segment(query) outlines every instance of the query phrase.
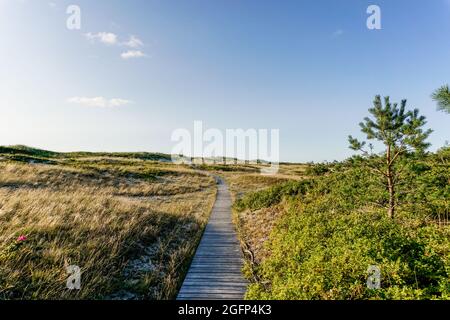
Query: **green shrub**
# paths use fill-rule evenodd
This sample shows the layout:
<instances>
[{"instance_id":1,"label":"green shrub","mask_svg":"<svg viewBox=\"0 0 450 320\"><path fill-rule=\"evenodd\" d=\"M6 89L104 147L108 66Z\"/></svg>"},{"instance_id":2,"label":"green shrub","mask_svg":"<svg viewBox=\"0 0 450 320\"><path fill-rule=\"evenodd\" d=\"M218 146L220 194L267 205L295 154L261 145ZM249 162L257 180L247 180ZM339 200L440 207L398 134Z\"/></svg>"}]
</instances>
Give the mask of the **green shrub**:
<instances>
[{"instance_id":1,"label":"green shrub","mask_svg":"<svg viewBox=\"0 0 450 320\"><path fill-rule=\"evenodd\" d=\"M271 254L252 270L258 280L250 285L247 294L247 299L450 299L450 226L439 226L436 216L449 211L450 199L449 185L450 173L448 162L441 156L431 155L422 160L408 159L402 177L404 183L398 196L399 204L397 219L388 218L383 207L388 199L378 177L373 175L364 161L356 157L335 166L330 174L313 178L302 192L292 193L294 197L284 197L289 194L282 184L246 197L236 206L253 210L279 202L283 198L287 199L284 213L280 217L268 240L265 244ZM381 289L375 290L367 288L368 266L377 265L381 271Z\"/></svg>"},{"instance_id":2,"label":"green shrub","mask_svg":"<svg viewBox=\"0 0 450 320\"><path fill-rule=\"evenodd\" d=\"M266 208L279 203L282 201L283 197L291 196L295 196L301 194L305 194L312 184L312 182L308 180L301 181L291 181L281 184L270 187L259 192L247 194L242 198L236 201L234 208L239 212L248 209L254 211L262 208Z\"/></svg>"},{"instance_id":3,"label":"green shrub","mask_svg":"<svg viewBox=\"0 0 450 320\"><path fill-rule=\"evenodd\" d=\"M325 164L319 163L317 164L309 164L305 172L306 175L311 176L318 176L323 175L329 172L329 166Z\"/></svg>"},{"instance_id":4,"label":"green shrub","mask_svg":"<svg viewBox=\"0 0 450 320\"><path fill-rule=\"evenodd\" d=\"M292 208L274 231L269 245L272 253L270 257L264 261L257 271L262 280L251 285L247 294L248 299L375 299L450 299L449 273L450 269L450 243L448 230L441 230L434 226L419 226L411 228L395 222L385 216L384 211L345 214L332 211L321 212L322 203L300 210ZM377 265L381 271L381 290L368 289L366 283L368 275L367 270L370 265ZM269 283L265 287L262 283Z\"/></svg>"},{"instance_id":5,"label":"green shrub","mask_svg":"<svg viewBox=\"0 0 450 320\"><path fill-rule=\"evenodd\" d=\"M0 154L5 154L22 155L41 158L48 158L57 157L59 154L55 152L44 150L29 147L20 145L16 145L18 146L12 146L6 147L0 146Z\"/></svg>"}]
</instances>

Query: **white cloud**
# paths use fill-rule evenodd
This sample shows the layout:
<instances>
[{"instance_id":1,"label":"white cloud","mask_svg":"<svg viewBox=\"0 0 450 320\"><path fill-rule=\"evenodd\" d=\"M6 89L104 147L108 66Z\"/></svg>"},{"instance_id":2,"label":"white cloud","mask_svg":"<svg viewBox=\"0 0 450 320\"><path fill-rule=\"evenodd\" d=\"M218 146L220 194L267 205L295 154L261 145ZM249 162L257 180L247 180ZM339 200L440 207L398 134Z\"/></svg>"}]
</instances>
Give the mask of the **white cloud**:
<instances>
[{"instance_id":1,"label":"white cloud","mask_svg":"<svg viewBox=\"0 0 450 320\"><path fill-rule=\"evenodd\" d=\"M335 30L333 33L333 37L339 37L343 35L344 33L345 32L341 29L337 29L339 30Z\"/></svg>"},{"instance_id":2,"label":"white cloud","mask_svg":"<svg viewBox=\"0 0 450 320\"><path fill-rule=\"evenodd\" d=\"M129 38L126 42L120 42L119 38L115 33L106 32L92 33L90 32L85 34L85 36L88 40L93 42L98 41L104 44L112 46L123 46L131 48L130 50L126 51L121 54L122 59L128 60L126 59L139 58L146 57L146 54L142 51L137 49L144 46L143 41L136 36L132 35Z\"/></svg>"},{"instance_id":3,"label":"white cloud","mask_svg":"<svg viewBox=\"0 0 450 320\"><path fill-rule=\"evenodd\" d=\"M146 57L145 53L139 50L128 50L130 51L123 52L121 55L122 58L126 60L129 59L135 58L139 58Z\"/></svg>"},{"instance_id":4,"label":"white cloud","mask_svg":"<svg viewBox=\"0 0 450 320\"><path fill-rule=\"evenodd\" d=\"M132 48L138 48L144 46L144 43L137 37L133 35L132 35L127 42L124 43L124 45L129 47Z\"/></svg>"},{"instance_id":5,"label":"white cloud","mask_svg":"<svg viewBox=\"0 0 450 320\"><path fill-rule=\"evenodd\" d=\"M108 108L120 107L121 106L127 105L132 103L132 101L124 99L117 98L109 99L102 97L72 97L66 100L69 103L81 105L89 107Z\"/></svg>"},{"instance_id":6,"label":"white cloud","mask_svg":"<svg viewBox=\"0 0 450 320\"><path fill-rule=\"evenodd\" d=\"M100 32L95 34L93 33L89 33L85 34L86 38L89 40L94 42L98 40L99 41L105 44L110 45L114 45L118 44L118 38L116 34L108 32Z\"/></svg>"},{"instance_id":7,"label":"white cloud","mask_svg":"<svg viewBox=\"0 0 450 320\"><path fill-rule=\"evenodd\" d=\"M108 103L109 107L118 107L132 103L131 101L124 99L116 98L112 98L114 99L110 99Z\"/></svg>"}]
</instances>

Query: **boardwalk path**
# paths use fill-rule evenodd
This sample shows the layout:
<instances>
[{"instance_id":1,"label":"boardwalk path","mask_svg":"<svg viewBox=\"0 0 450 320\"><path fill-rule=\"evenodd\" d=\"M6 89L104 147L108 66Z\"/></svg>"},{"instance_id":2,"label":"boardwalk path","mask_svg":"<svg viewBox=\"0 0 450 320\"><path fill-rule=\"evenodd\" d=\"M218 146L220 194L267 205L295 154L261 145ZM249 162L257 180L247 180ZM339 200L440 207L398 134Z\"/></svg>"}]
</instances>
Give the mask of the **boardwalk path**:
<instances>
[{"instance_id":1,"label":"boardwalk path","mask_svg":"<svg viewBox=\"0 0 450 320\"><path fill-rule=\"evenodd\" d=\"M218 182L218 192L216 201L210 218L200 243L177 298L179 300L184 300L223 299L228 300L232 299L236 300L243 299L246 289L247 283L242 274L241 269L243 265L243 259L236 233L231 220L231 198L227 186L222 178L217 178Z\"/></svg>"}]
</instances>

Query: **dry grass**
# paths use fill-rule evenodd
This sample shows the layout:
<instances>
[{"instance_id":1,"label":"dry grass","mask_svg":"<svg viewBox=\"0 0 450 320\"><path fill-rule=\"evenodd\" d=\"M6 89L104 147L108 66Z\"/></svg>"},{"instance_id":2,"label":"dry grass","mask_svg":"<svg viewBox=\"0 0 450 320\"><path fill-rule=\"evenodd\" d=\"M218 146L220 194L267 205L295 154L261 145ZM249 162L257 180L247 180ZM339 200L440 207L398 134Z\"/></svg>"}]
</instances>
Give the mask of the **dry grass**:
<instances>
[{"instance_id":1,"label":"dry grass","mask_svg":"<svg viewBox=\"0 0 450 320\"><path fill-rule=\"evenodd\" d=\"M258 264L270 254L265 244L268 239L280 216L285 211L283 208L284 203L279 205L254 211L247 210L239 214L239 237L248 252L252 254L247 258L251 259L251 263Z\"/></svg>"},{"instance_id":2,"label":"dry grass","mask_svg":"<svg viewBox=\"0 0 450 320\"><path fill-rule=\"evenodd\" d=\"M133 161L126 159L77 159L77 161L61 161L62 165L54 166L11 163L0 163L0 299L98 299L115 296L121 298L125 292L137 298L169 299L175 296L183 278L186 267L193 253L215 199L214 179L193 172L186 168L144 161ZM67 265L79 265L82 270L82 286L80 291L66 290ZM18 235L25 235L28 240L21 242L17 241Z\"/></svg>"},{"instance_id":3,"label":"dry grass","mask_svg":"<svg viewBox=\"0 0 450 320\"><path fill-rule=\"evenodd\" d=\"M300 164L280 164L278 173L273 175L263 175L259 173L249 173L245 171L239 172L240 171L226 172L222 173L230 186L230 190L234 200L241 198L244 195L249 192L256 192L265 188L271 187L271 186L291 180L300 180L305 178L305 171L308 165ZM262 169L262 166L258 167Z\"/></svg>"},{"instance_id":4,"label":"dry grass","mask_svg":"<svg viewBox=\"0 0 450 320\"><path fill-rule=\"evenodd\" d=\"M280 177L284 177L296 180L304 178L305 174L306 169L307 171L308 165L306 164L280 164L279 172L278 172L277 176Z\"/></svg>"},{"instance_id":5,"label":"dry grass","mask_svg":"<svg viewBox=\"0 0 450 320\"><path fill-rule=\"evenodd\" d=\"M255 192L274 185L277 184L288 181L288 179L274 175L275 176L266 176L259 174L233 173L224 173L226 180L230 187L230 191L234 200L239 199L247 193L251 192Z\"/></svg>"},{"instance_id":6,"label":"dry grass","mask_svg":"<svg viewBox=\"0 0 450 320\"><path fill-rule=\"evenodd\" d=\"M254 211L247 210L238 213L235 209L233 215L233 219L237 227L239 239L248 259L248 262L257 264L261 261L269 254L264 245L273 229L280 214L283 212L282 208L283 204L277 206ZM305 178L304 172L307 165L297 164L281 164L279 172L275 175L267 176L255 173L237 172L228 172L224 174L229 185L233 200L235 201L248 193L259 191L272 186L292 180L300 180Z\"/></svg>"}]
</instances>

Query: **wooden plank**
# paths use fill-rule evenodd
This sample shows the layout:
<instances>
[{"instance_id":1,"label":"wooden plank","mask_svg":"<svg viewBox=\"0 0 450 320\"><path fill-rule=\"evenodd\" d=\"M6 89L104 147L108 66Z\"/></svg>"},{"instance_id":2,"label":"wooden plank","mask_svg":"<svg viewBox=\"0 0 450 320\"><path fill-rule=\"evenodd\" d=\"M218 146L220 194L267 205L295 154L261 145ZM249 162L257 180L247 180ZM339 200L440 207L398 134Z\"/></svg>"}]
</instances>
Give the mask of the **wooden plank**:
<instances>
[{"instance_id":1,"label":"wooden plank","mask_svg":"<svg viewBox=\"0 0 450 320\"><path fill-rule=\"evenodd\" d=\"M244 283L238 283L238 284L231 282L213 282L209 283L193 283L185 284L184 292L187 292L187 290L199 290L199 291L204 288L221 289L228 289L238 291L246 290L246 284Z\"/></svg>"},{"instance_id":2,"label":"wooden plank","mask_svg":"<svg viewBox=\"0 0 450 320\"><path fill-rule=\"evenodd\" d=\"M216 202L200 243L177 298L179 300L208 300L212 299L216 300L240 300L244 298L247 286L247 282L242 274L242 269L244 261L234 226L231 220L231 198L227 186L221 178L217 178L218 184L218 190Z\"/></svg>"},{"instance_id":3,"label":"wooden plank","mask_svg":"<svg viewBox=\"0 0 450 320\"><path fill-rule=\"evenodd\" d=\"M214 288L200 287L198 288L192 288L194 289L185 288L183 294L187 295L190 294L194 295L203 294L222 294L241 295L241 297L245 295L246 289L244 288L237 290L235 290L227 288Z\"/></svg>"},{"instance_id":4,"label":"wooden plank","mask_svg":"<svg viewBox=\"0 0 450 320\"><path fill-rule=\"evenodd\" d=\"M233 256L231 255L219 255L221 256L215 255L211 255L207 256L201 256L195 257L191 263L192 264L197 264L201 263L210 264L216 264L231 263L234 265L239 265L241 268L243 262L242 258Z\"/></svg>"},{"instance_id":5,"label":"wooden plank","mask_svg":"<svg viewBox=\"0 0 450 320\"><path fill-rule=\"evenodd\" d=\"M178 296L178 300L242 300L244 295L240 294L233 294L227 293L229 294L209 293L199 293L195 294L194 293L190 294L182 294Z\"/></svg>"},{"instance_id":6,"label":"wooden plank","mask_svg":"<svg viewBox=\"0 0 450 320\"><path fill-rule=\"evenodd\" d=\"M238 266L228 266L220 267L216 264L210 264L206 265L202 264L195 264L197 265L192 265L189 271L196 272L205 272L214 273L212 272L218 273L222 272L224 273L227 271L232 271L241 272L242 267Z\"/></svg>"},{"instance_id":7,"label":"wooden plank","mask_svg":"<svg viewBox=\"0 0 450 320\"><path fill-rule=\"evenodd\" d=\"M206 274L203 272L193 271L189 273L189 277L204 278L208 278L209 275L212 278L217 277L221 277L224 279L228 277L237 277L241 278L242 277L242 273L239 271L231 271L225 275L223 272L210 272Z\"/></svg>"},{"instance_id":8,"label":"wooden plank","mask_svg":"<svg viewBox=\"0 0 450 320\"><path fill-rule=\"evenodd\" d=\"M241 259L231 258L224 258L216 259L212 258L204 259L197 259L197 258L190 264L193 266L208 266L206 265L214 266L226 264L231 264L232 267L235 267L240 270L243 268L240 266L241 262ZM234 266L238 264L240 265L238 266Z\"/></svg>"},{"instance_id":9,"label":"wooden plank","mask_svg":"<svg viewBox=\"0 0 450 320\"><path fill-rule=\"evenodd\" d=\"M236 256L225 251L220 251L222 252L215 254L206 252L200 253L193 259L202 258L212 258L210 257L217 258L235 258Z\"/></svg>"},{"instance_id":10,"label":"wooden plank","mask_svg":"<svg viewBox=\"0 0 450 320\"><path fill-rule=\"evenodd\" d=\"M205 285L204 283L192 284L187 284L183 289L185 290L182 292L187 292L189 291L196 290L200 293L203 289L211 291L212 290L221 290L240 291L238 292L244 291L245 293L246 287L246 283L234 284L230 282L226 283L216 282L218 283L212 283L209 285Z\"/></svg>"},{"instance_id":11,"label":"wooden plank","mask_svg":"<svg viewBox=\"0 0 450 320\"><path fill-rule=\"evenodd\" d=\"M247 283L245 282L238 282L241 280L236 277L226 278L220 278L219 277L215 278L187 278L186 277L184 285L194 285L201 284L218 283L227 285L227 284L240 286L241 285L247 285Z\"/></svg>"}]
</instances>

